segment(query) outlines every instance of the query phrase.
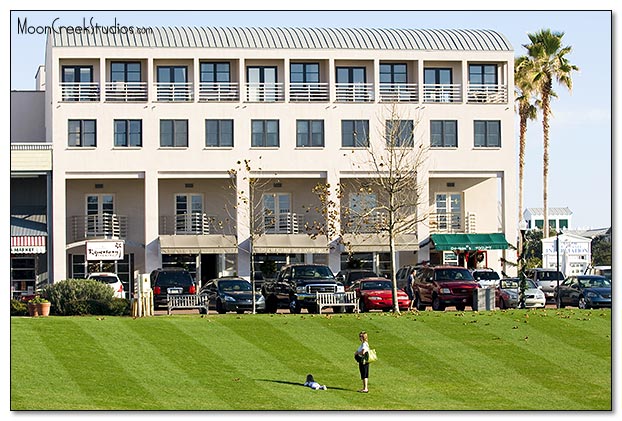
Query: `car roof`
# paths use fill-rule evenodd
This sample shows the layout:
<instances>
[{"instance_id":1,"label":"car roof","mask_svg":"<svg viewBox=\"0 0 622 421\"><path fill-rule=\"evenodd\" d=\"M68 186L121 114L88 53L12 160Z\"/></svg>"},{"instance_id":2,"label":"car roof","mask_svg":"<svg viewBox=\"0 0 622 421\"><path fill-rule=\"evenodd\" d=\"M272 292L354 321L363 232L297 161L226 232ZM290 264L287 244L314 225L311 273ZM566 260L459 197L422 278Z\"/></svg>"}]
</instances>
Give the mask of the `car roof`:
<instances>
[{"instance_id":1,"label":"car roof","mask_svg":"<svg viewBox=\"0 0 622 421\"><path fill-rule=\"evenodd\" d=\"M88 275L89 277L92 276L112 276L117 277L119 276L115 273L109 272L93 272Z\"/></svg>"},{"instance_id":2,"label":"car roof","mask_svg":"<svg viewBox=\"0 0 622 421\"><path fill-rule=\"evenodd\" d=\"M214 282L227 281L240 281L249 282L249 283L251 282L243 278L235 277L223 277L221 278L217 278L209 280Z\"/></svg>"}]
</instances>

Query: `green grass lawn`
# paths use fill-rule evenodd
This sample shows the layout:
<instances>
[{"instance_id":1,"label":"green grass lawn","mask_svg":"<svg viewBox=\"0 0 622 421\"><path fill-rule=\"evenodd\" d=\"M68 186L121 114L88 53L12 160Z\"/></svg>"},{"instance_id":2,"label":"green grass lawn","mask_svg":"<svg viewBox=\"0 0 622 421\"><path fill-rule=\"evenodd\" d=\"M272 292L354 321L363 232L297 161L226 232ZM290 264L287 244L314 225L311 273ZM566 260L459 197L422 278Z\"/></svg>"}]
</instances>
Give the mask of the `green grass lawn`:
<instances>
[{"instance_id":1,"label":"green grass lawn","mask_svg":"<svg viewBox=\"0 0 622 421\"><path fill-rule=\"evenodd\" d=\"M134 319L130 317L11 317L11 410L612 410L611 310L548 309L527 311L461 312L382 313L319 315L176 315ZM359 345L358 331L367 330L371 347L377 349L379 360L370 366L369 394L356 393L361 384L353 354ZM308 373L329 388L325 391L315 391L302 386Z\"/></svg>"}]
</instances>

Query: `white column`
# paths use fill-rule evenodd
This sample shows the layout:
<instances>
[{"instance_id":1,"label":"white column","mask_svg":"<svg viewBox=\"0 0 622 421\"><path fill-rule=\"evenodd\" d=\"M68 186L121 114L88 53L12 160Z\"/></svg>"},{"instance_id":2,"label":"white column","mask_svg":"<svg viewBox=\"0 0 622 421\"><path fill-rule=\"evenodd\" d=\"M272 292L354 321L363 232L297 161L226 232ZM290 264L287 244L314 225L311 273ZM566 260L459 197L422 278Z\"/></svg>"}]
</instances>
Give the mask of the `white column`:
<instances>
[{"instance_id":1,"label":"white column","mask_svg":"<svg viewBox=\"0 0 622 421\"><path fill-rule=\"evenodd\" d=\"M328 203L334 203L337 209L341 210L341 205L339 196L336 190L339 185L340 181L339 175L337 173L327 172L326 183L330 185ZM341 270L341 245L338 247L329 247L328 265L335 274ZM340 212L338 212L339 216L335 222L334 220L334 225L338 234L341 230L340 225ZM335 246L338 239L338 235L333 238L329 239L330 242L329 246Z\"/></svg>"},{"instance_id":2,"label":"white column","mask_svg":"<svg viewBox=\"0 0 622 421\"><path fill-rule=\"evenodd\" d=\"M463 103L467 103L468 78L468 64L466 60L462 60L461 65L462 68L461 73L461 102Z\"/></svg>"},{"instance_id":3,"label":"white column","mask_svg":"<svg viewBox=\"0 0 622 421\"><path fill-rule=\"evenodd\" d=\"M419 243L426 239L430 236L429 223L429 215L432 210L429 197L430 191L429 172L423 169L417 172L417 184L421 186L420 190L421 194L418 203L419 203L419 207L418 211L420 216L418 219L424 218L417 225L417 239ZM429 250L430 246L428 245L423 249L418 251L417 256L417 263L425 260L429 261L430 257Z\"/></svg>"},{"instance_id":4,"label":"white column","mask_svg":"<svg viewBox=\"0 0 622 421\"><path fill-rule=\"evenodd\" d=\"M158 177L156 171L146 171L144 175L144 180L145 212L144 216L145 232L145 272L148 273L162 265L159 238L159 204Z\"/></svg>"},{"instance_id":5,"label":"white column","mask_svg":"<svg viewBox=\"0 0 622 421\"><path fill-rule=\"evenodd\" d=\"M247 174L241 172L245 169L241 169L236 178L236 189L237 213L236 217L237 225L238 253L237 266L237 275L247 278L250 278L250 227L253 207L249 200L250 189L250 185Z\"/></svg>"},{"instance_id":6,"label":"white column","mask_svg":"<svg viewBox=\"0 0 622 421\"><path fill-rule=\"evenodd\" d=\"M67 220L66 209L66 182L64 170L55 170L52 179L52 216L52 224L53 244L47 248L52 251L52 258L53 266L50 270L49 278L51 282L57 282L68 278L66 246L67 242L66 227Z\"/></svg>"}]
</instances>

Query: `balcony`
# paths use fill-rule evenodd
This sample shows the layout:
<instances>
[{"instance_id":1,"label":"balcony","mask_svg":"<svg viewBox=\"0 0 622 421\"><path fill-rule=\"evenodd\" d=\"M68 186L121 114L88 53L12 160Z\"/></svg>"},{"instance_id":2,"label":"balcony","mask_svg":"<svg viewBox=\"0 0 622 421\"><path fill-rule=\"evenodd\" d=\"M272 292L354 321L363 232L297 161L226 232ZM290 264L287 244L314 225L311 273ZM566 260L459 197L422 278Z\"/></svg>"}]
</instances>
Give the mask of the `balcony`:
<instances>
[{"instance_id":1,"label":"balcony","mask_svg":"<svg viewBox=\"0 0 622 421\"><path fill-rule=\"evenodd\" d=\"M388 222L388 214L385 212L378 211L363 215L350 215L342 217L342 228L345 233L363 234L364 233L378 233L386 229Z\"/></svg>"},{"instance_id":2,"label":"balcony","mask_svg":"<svg viewBox=\"0 0 622 421\"><path fill-rule=\"evenodd\" d=\"M146 102L148 98L147 89L147 82L120 82L105 82L105 101L112 102Z\"/></svg>"},{"instance_id":3,"label":"balcony","mask_svg":"<svg viewBox=\"0 0 622 421\"><path fill-rule=\"evenodd\" d=\"M257 231L261 234L305 234L305 220L303 215L299 215L295 213L282 213L278 215L265 215L259 224Z\"/></svg>"},{"instance_id":4,"label":"balcony","mask_svg":"<svg viewBox=\"0 0 622 421\"><path fill-rule=\"evenodd\" d=\"M440 213L431 213L428 220L430 232L431 234L436 233L472 233L476 232L476 218L474 213L467 213L463 216L462 212L442 212Z\"/></svg>"},{"instance_id":5,"label":"balcony","mask_svg":"<svg viewBox=\"0 0 622 421\"><path fill-rule=\"evenodd\" d=\"M374 83L335 83L336 95L336 102L374 102Z\"/></svg>"},{"instance_id":6,"label":"balcony","mask_svg":"<svg viewBox=\"0 0 622 421\"><path fill-rule=\"evenodd\" d=\"M417 84L404 84L382 83L379 86L380 102L417 102L418 100Z\"/></svg>"},{"instance_id":7,"label":"balcony","mask_svg":"<svg viewBox=\"0 0 622 421\"><path fill-rule=\"evenodd\" d=\"M461 85L457 84L423 84L423 103L456 103L461 102Z\"/></svg>"},{"instance_id":8,"label":"balcony","mask_svg":"<svg viewBox=\"0 0 622 421\"><path fill-rule=\"evenodd\" d=\"M246 95L245 102L273 102L284 101L284 83L245 83L246 91Z\"/></svg>"},{"instance_id":9,"label":"balcony","mask_svg":"<svg viewBox=\"0 0 622 421\"><path fill-rule=\"evenodd\" d=\"M164 102L193 102L193 84L188 82L172 83L163 83L160 82L156 83L157 95L157 100Z\"/></svg>"},{"instance_id":10,"label":"balcony","mask_svg":"<svg viewBox=\"0 0 622 421\"><path fill-rule=\"evenodd\" d=\"M61 82L60 84L62 101L66 102L99 101L100 97L100 92L99 83L95 82L84 83L70 82Z\"/></svg>"},{"instance_id":11,"label":"balcony","mask_svg":"<svg viewBox=\"0 0 622 421\"><path fill-rule=\"evenodd\" d=\"M328 83L291 83L289 91L289 100L292 102L320 102L329 100L329 87Z\"/></svg>"},{"instance_id":12,"label":"balcony","mask_svg":"<svg viewBox=\"0 0 622 421\"><path fill-rule=\"evenodd\" d=\"M84 215L74 216L70 216L71 235L72 241L79 241L87 239L123 239L127 237L127 216L105 213L105 214Z\"/></svg>"},{"instance_id":13,"label":"balcony","mask_svg":"<svg viewBox=\"0 0 622 421\"><path fill-rule=\"evenodd\" d=\"M199 86L199 102L222 102L239 101L239 87L238 83L210 82L201 82Z\"/></svg>"},{"instance_id":14,"label":"balcony","mask_svg":"<svg viewBox=\"0 0 622 421\"><path fill-rule=\"evenodd\" d=\"M467 92L467 103L490 103L503 104L507 103L508 99L507 86L503 85L481 84L469 84Z\"/></svg>"},{"instance_id":15,"label":"balcony","mask_svg":"<svg viewBox=\"0 0 622 421\"><path fill-rule=\"evenodd\" d=\"M195 213L182 214L170 216L160 216L160 235L197 235L224 234L223 226L214 215L208 215L204 213L194 212Z\"/></svg>"}]
</instances>

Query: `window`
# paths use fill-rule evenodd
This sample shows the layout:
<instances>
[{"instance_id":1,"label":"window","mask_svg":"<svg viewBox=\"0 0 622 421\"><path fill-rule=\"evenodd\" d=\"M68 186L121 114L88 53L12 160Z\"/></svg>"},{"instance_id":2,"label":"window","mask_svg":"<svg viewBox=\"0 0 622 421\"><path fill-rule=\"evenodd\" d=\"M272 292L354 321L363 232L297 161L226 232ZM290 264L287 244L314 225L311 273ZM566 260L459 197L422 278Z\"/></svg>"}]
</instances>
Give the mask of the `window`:
<instances>
[{"instance_id":1,"label":"window","mask_svg":"<svg viewBox=\"0 0 622 421\"><path fill-rule=\"evenodd\" d=\"M159 101L187 101L191 99L191 90L187 83L187 67L183 66L157 66L157 80L158 84L157 95Z\"/></svg>"},{"instance_id":2,"label":"window","mask_svg":"<svg viewBox=\"0 0 622 421\"><path fill-rule=\"evenodd\" d=\"M369 147L369 120L342 120L342 147Z\"/></svg>"},{"instance_id":3,"label":"window","mask_svg":"<svg viewBox=\"0 0 622 421\"><path fill-rule=\"evenodd\" d=\"M474 147L501 147L500 138L500 121L496 120L476 120L474 123Z\"/></svg>"},{"instance_id":4,"label":"window","mask_svg":"<svg viewBox=\"0 0 622 421\"><path fill-rule=\"evenodd\" d=\"M386 63L384 64L380 64L380 83L393 84L402 84L407 83L407 76L406 72L407 66L403 63L394 63L390 64Z\"/></svg>"},{"instance_id":5,"label":"window","mask_svg":"<svg viewBox=\"0 0 622 421\"><path fill-rule=\"evenodd\" d=\"M230 63L226 62L204 62L200 64L200 81L206 83L230 83Z\"/></svg>"},{"instance_id":6,"label":"window","mask_svg":"<svg viewBox=\"0 0 622 421\"><path fill-rule=\"evenodd\" d=\"M114 120L114 147L142 147L142 120Z\"/></svg>"},{"instance_id":7,"label":"window","mask_svg":"<svg viewBox=\"0 0 622 421\"><path fill-rule=\"evenodd\" d=\"M206 136L205 147L233 147L233 120L218 120L206 119L205 123Z\"/></svg>"},{"instance_id":8,"label":"window","mask_svg":"<svg viewBox=\"0 0 622 421\"><path fill-rule=\"evenodd\" d=\"M139 62L111 62L111 82L141 82L141 66Z\"/></svg>"},{"instance_id":9,"label":"window","mask_svg":"<svg viewBox=\"0 0 622 421\"><path fill-rule=\"evenodd\" d=\"M113 235L116 227L118 230L118 221L115 214L114 195L110 194L89 194L85 196L86 219L86 231L85 233L87 237L94 237L101 236L108 237Z\"/></svg>"},{"instance_id":10,"label":"window","mask_svg":"<svg viewBox=\"0 0 622 421\"><path fill-rule=\"evenodd\" d=\"M296 147L324 147L324 120L297 120L297 138Z\"/></svg>"},{"instance_id":11,"label":"window","mask_svg":"<svg viewBox=\"0 0 622 421\"><path fill-rule=\"evenodd\" d=\"M183 66L158 66L157 69L158 83L168 83L172 84L177 83L187 83L187 67Z\"/></svg>"},{"instance_id":12,"label":"window","mask_svg":"<svg viewBox=\"0 0 622 421\"><path fill-rule=\"evenodd\" d=\"M543 228L544 222L542 219L537 219L536 218L535 223L536 228L541 229Z\"/></svg>"},{"instance_id":13,"label":"window","mask_svg":"<svg viewBox=\"0 0 622 421\"><path fill-rule=\"evenodd\" d=\"M160 120L160 147L188 147L188 120Z\"/></svg>"},{"instance_id":14,"label":"window","mask_svg":"<svg viewBox=\"0 0 622 421\"><path fill-rule=\"evenodd\" d=\"M86 66L76 65L74 66L62 66L62 80L63 84L62 89L62 93L63 101L95 101L99 99L98 94L98 88L94 82L93 84L93 66Z\"/></svg>"},{"instance_id":15,"label":"window","mask_svg":"<svg viewBox=\"0 0 622 421\"><path fill-rule=\"evenodd\" d=\"M207 228L203 222L203 196L199 194L177 194L175 197L175 234L204 234L204 228Z\"/></svg>"},{"instance_id":16,"label":"window","mask_svg":"<svg viewBox=\"0 0 622 421\"><path fill-rule=\"evenodd\" d=\"M279 120L252 120L251 124L252 128L251 141L251 147L279 147Z\"/></svg>"},{"instance_id":17,"label":"window","mask_svg":"<svg viewBox=\"0 0 622 421\"><path fill-rule=\"evenodd\" d=\"M96 120L68 120L68 146L73 147L96 147Z\"/></svg>"},{"instance_id":18,"label":"window","mask_svg":"<svg viewBox=\"0 0 622 421\"><path fill-rule=\"evenodd\" d=\"M319 83L319 63L290 63L290 83L307 83L314 84Z\"/></svg>"},{"instance_id":19,"label":"window","mask_svg":"<svg viewBox=\"0 0 622 421\"><path fill-rule=\"evenodd\" d=\"M431 147L457 147L457 121L453 120L431 120L430 125L431 141L430 143Z\"/></svg>"},{"instance_id":20,"label":"window","mask_svg":"<svg viewBox=\"0 0 622 421\"><path fill-rule=\"evenodd\" d=\"M414 146L413 139L413 120L386 120L386 141L388 147L410 147Z\"/></svg>"},{"instance_id":21,"label":"window","mask_svg":"<svg viewBox=\"0 0 622 421\"><path fill-rule=\"evenodd\" d=\"M559 222L559 228L562 229L567 229L569 225L567 219L560 219Z\"/></svg>"},{"instance_id":22,"label":"window","mask_svg":"<svg viewBox=\"0 0 622 421\"><path fill-rule=\"evenodd\" d=\"M497 66L493 64L476 64L478 65L471 64L469 67L469 84L490 84L497 85Z\"/></svg>"},{"instance_id":23,"label":"window","mask_svg":"<svg viewBox=\"0 0 622 421\"><path fill-rule=\"evenodd\" d=\"M280 99L280 94L277 83L277 67L267 66L249 66L247 69L248 91L247 95L248 101L255 102L273 102Z\"/></svg>"},{"instance_id":24,"label":"window","mask_svg":"<svg viewBox=\"0 0 622 421\"><path fill-rule=\"evenodd\" d=\"M291 193L267 193L262 196L264 222L264 228L266 233L298 233L297 219L292 218L291 207Z\"/></svg>"},{"instance_id":25,"label":"window","mask_svg":"<svg viewBox=\"0 0 622 421\"><path fill-rule=\"evenodd\" d=\"M435 197L436 217L436 227L438 231L453 232L460 232L462 224L461 225L462 207L462 198L460 193L437 193Z\"/></svg>"}]
</instances>

